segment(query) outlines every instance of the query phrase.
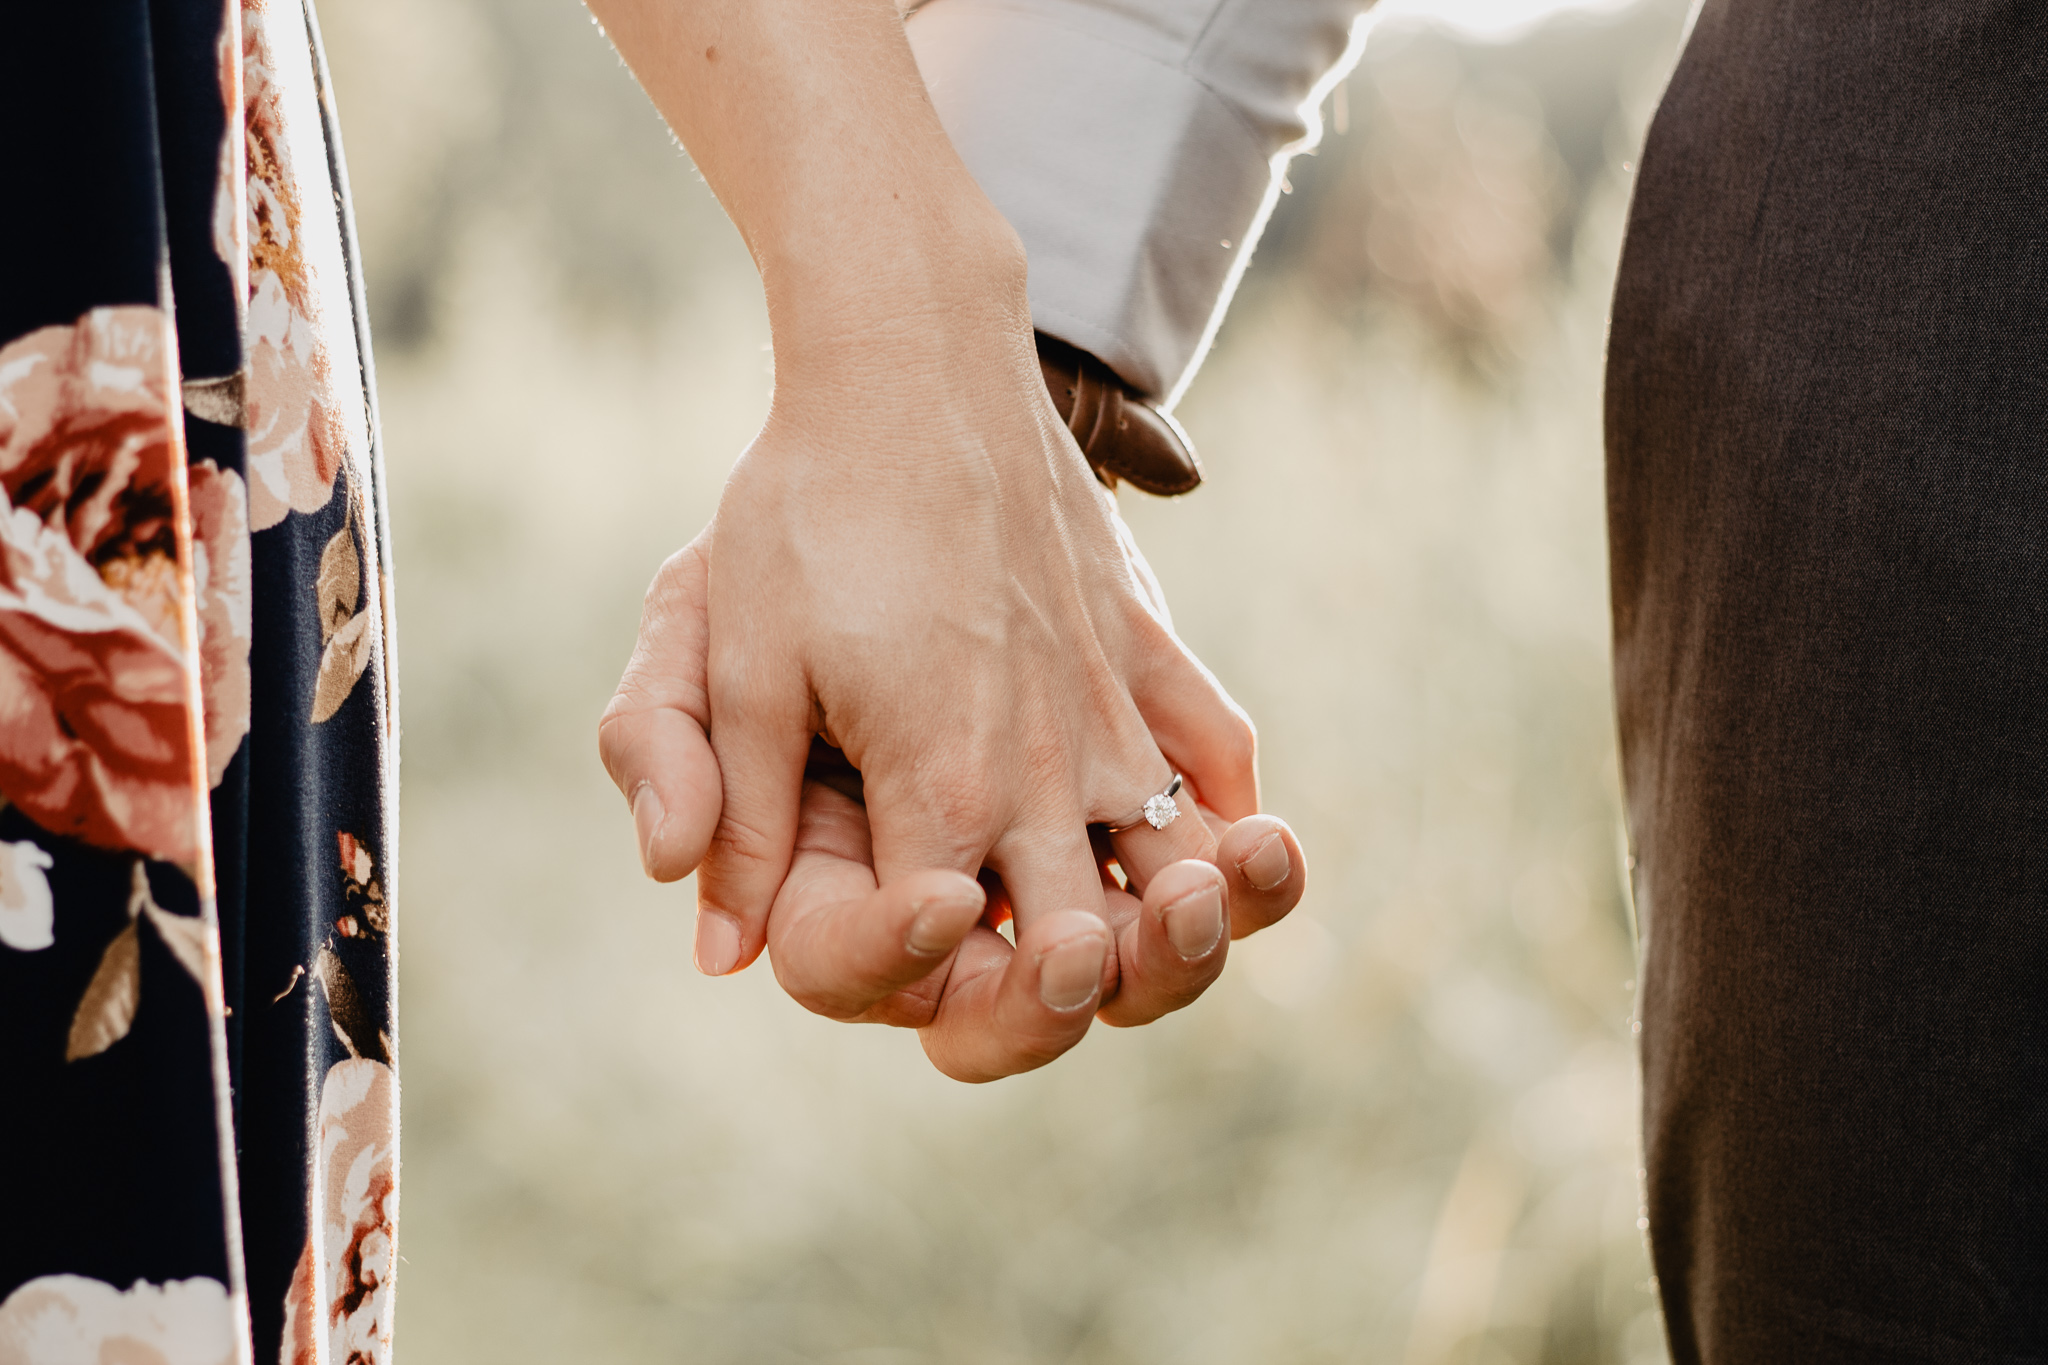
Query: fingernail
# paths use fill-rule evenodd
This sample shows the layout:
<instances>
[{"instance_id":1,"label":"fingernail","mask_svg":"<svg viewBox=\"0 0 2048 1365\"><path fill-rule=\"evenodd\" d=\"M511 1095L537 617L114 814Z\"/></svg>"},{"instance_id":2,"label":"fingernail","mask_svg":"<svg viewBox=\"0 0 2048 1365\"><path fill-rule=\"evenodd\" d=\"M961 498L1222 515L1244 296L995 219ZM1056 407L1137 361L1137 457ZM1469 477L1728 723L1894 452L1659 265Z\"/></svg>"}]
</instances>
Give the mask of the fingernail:
<instances>
[{"instance_id":1,"label":"fingernail","mask_svg":"<svg viewBox=\"0 0 2048 1365\"><path fill-rule=\"evenodd\" d=\"M1190 961L1204 957L1215 947L1223 932L1223 905L1220 887L1212 886L1184 897L1166 907L1163 916L1167 937L1177 952Z\"/></svg>"},{"instance_id":2,"label":"fingernail","mask_svg":"<svg viewBox=\"0 0 2048 1365\"><path fill-rule=\"evenodd\" d=\"M699 971L708 976L718 977L730 973L737 963L740 951L740 933L738 925L723 913L700 909L697 916L693 958Z\"/></svg>"},{"instance_id":3,"label":"fingernail","mask_svg":"<svg viewBox=\"0 0 2048 1365\"><path fill-rule=\"evenodd\" d=\"M633 795L632 810L643 863L643 869L651 876L653 872L654 839L665 819L665 806L650 781L642 784Z\"/></svg>"},{"instance_id":4,"label":"fingernail","mask_svg":"<svg viewBox=\"0 0 2048 1365\"><path fill-rule=\"evenodd\" d=\"M1237 862L1238 869L1252 888L1262 891L1274 889L1286 881L1291 872L1291 861L1283 838L1277 831L1265 837Z\"/></svg>"},{"instance_id":5,"label":"fingernail","mask_svg":"<svg viewBox=\"0 0 2048 1365\"><path fill-rule=\"evenodd\" d=\"M1043 1003L1054 1010L1072 1010L1089 1002L1100 985L1104 950L1103 939L1095 934L1084 934L1048 950L1040 959L1040 995Z\"/></svg>"},{"instance_id":6,"label":"fingernail","mask_svg":"<svg viewBox=\"0 0 2048 1365\"><path fill-rule=\"evenodd\" d=\"M907 935L907 946L911 952L920 956L936 956L956 946L964 930L960 923L969 908L963 900L940 898L921 906Z\"/></svg>"}]
</instances>

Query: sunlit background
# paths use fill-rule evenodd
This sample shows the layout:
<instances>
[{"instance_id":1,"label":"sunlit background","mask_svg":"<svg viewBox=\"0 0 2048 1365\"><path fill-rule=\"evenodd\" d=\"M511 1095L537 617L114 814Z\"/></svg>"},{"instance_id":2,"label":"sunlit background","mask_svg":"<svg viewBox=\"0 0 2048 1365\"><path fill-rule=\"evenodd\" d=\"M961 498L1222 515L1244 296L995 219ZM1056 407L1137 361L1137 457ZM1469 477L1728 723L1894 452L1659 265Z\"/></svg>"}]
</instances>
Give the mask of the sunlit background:
<instances>
[{"instance_id":1,"label":"sunlit background","mask_svg":"<svg viewBox=\"0 0 2048 1365\"><path fill-rule=\"evenodd\" d=\"M783 998L765 968L709 982L689 966L693 890L641 879L627 811L595 761L594 724L629 650L645 580L701 524L768 399L765 314L739 239L583 12L572 0L328 0L323 11L361 218L394 497L404 704L403 916L404 1202L398 1350L406 1361L894 1365L1661 1362L1664 1350L1638 1220L1631 935L1620 874L1606 623L1598 398L1604 319L1635 155L1683 22L1678 0L1399 0L1326 106L1324 146L1301 160L1213 357L1179 409L1208 464L1209 485L1183 502L1124 501L1188 639L1260 722L1267 802L1293 821L1311 855L1312 892L1290 922L1233 950L1226 977L1192 1010L1128 1034L1101 1028L1050 1070L976 1089L939 1078L908 1034L825 1023Z\"/></svg>"}]
</instances>

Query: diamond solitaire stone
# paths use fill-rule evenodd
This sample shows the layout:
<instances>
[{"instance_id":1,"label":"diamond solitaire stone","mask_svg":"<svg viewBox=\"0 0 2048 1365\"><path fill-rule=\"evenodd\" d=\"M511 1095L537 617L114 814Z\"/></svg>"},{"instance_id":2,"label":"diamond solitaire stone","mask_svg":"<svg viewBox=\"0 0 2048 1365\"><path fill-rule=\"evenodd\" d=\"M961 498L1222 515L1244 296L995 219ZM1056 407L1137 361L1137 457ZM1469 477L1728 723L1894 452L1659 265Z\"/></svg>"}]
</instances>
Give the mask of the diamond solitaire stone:
<instances>
[{"instance_id":1,"label":"diamond solitaire stone","mask_svg":"<svg viewBox=\"0 0 2048 1365\"><path fill-rule=\"evenodd\" d=\"M1171 795L1162 793L1151 797L1145 803L1143 809L1143 818L1154 830L1164 830L1177 818L1180 812L1177 804Z\"/></svg>"},{"instance_id":2,"label":"diamond solitaire stone","mask_svg":"<svg viewBox=\"0 0 2048 1365\"><path fill-rule=\"evenodd\" d=\"M1148 825L1155 830L1164 830L1181 814L1174 798L1183 785L1181 776L1175 772L1163 791L1148 798L1143 804L1136 818L1124 823L1107 826L1109 834L1117 834L1136 828L1141 824Z\"/></svg>"}]
</instances>

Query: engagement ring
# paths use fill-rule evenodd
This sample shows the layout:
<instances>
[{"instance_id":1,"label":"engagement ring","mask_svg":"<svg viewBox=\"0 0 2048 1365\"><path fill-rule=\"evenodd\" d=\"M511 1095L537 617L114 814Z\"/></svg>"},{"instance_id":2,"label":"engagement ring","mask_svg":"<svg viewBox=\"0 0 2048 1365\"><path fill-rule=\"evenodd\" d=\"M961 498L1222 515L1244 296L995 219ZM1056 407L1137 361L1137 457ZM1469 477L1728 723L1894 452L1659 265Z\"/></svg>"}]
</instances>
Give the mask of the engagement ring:
<instances>
[{"instance_id":1,"label":"engagement ring","mask_svg":"<svg viewBox=\"0 0 2048 1365\"><path fill-rule=\"evenodd\" d=\"M1176 772L1163 791L1147 799L1138 815L1127 821L1107 827L1110 834L1122 833L1146 823L1156 830L1164 830L1179 816L1180 810L1174 798L1182 785L1182 777Z\"/></svg>"}]
</instances>

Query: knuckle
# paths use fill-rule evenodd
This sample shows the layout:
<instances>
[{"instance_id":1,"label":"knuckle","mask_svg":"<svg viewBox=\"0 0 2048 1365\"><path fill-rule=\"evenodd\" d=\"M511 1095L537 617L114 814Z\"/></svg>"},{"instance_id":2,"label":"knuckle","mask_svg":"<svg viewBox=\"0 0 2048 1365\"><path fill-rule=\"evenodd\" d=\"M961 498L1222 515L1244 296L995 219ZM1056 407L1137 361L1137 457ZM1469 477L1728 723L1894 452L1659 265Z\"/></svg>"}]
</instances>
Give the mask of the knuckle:
<instances>
[{"instance_id":1,"label":"knuckle","mask_svg":"<svg viewBox=\"0 0 2048 1365\"><path fill-rule=\"evenodd\" d=\"M630 731L634 728L632 724L649 705L648 699L638 687L623 681L608 702L598 721L599 738L601 749L609 750L626 742Z\"/></svg>"},{"instance_id":2,"label":"knuckle","mask_svg":"<svg viewBox=\"0 0 2048 1365\"><path fill-rule=\"evenodd\" d=\"M957 766L953 775L921 780L910 804L917 810L926 837L962 855L980 853L1003 822L1004 805L989 774L993 767L976 763Z\"/></svg>"},{"instance_id":3,"label":"knuckle","mask_svg":"<svg viewBox=\"0 0 2048 1365\"><path fill-rule=\"evenodd\" d=\"M665 610L679 598L685 598L692 594L697 581L702 575L702 560L695 542L670 554L657 569L643 597L643 606L651 610Z\"/></svg>"},{"instance_id":4,"label":"knuckle","mask_svg":"<svg viewBox=\"0 0 2048 1365\"><path fill-rule=\"evenodd\" d=\"M941 829L949 832L961 843L978 843L998 822L997 803L985 785L970 788L958 787L938 794L939 799L933 814Z\"/></svg>"},{"instance_id":5,"label":"knuckle","mask_svg":"<svg viewBox=\"0 0 2048 1365\"><path fill-rule=\"evenodd\" d=\"M646 649L649 638L665 632L684 613L687 601L682 581L668 571L668 566L664 565L650 582L643 596L635 653L636 658Z\"/></svg>"},{"instance_id":6,"label":"knuckle","mask_svg":"<svg viewBox=\"0 0 2048 1365\"><path fill-rule=\"evenodd\" d=\"M710 854L723 862L737 862L755 867L767 866L774 862L775 841L765 832L728 813L722 815L712 838Z\"/></svg>"},{"instance_id":7,"label":"knuckle","mask_svg":"<svg viewBox=\"0 0 2048 1365\"><path fill-rule=\"evenodd\" d=\"M1222 756L1227 763L1236 768L1250 768L1257 760L1257 735L1255 726L1247 715L1233 706L1231 718L1220 728L1219 745Z\"/></svg>"},{"instance_id":8,"label":"knuckle","mask_svg":"<svg viewBox=\"0 0 2048 1365\"><path fill-rule=\"evenodd\" d=\"M642 756L644 735L643 712L616 696L599 721L597 737L600 761L622 793L645 778L646 761Z\"/></svg>"},{"instance_id":9,"label":"knuckle","mask_svg":"<svg viewBox=\"0 0 2048 1365\"><path fill-rule=\"evenodd\" d=\"M741 714L761 711L782 705L786 690L766 659L756 658L746 643L729 641L708 650L705 662L705 693L714 711L731 710Z\"/></svg>"}]
</instances>

